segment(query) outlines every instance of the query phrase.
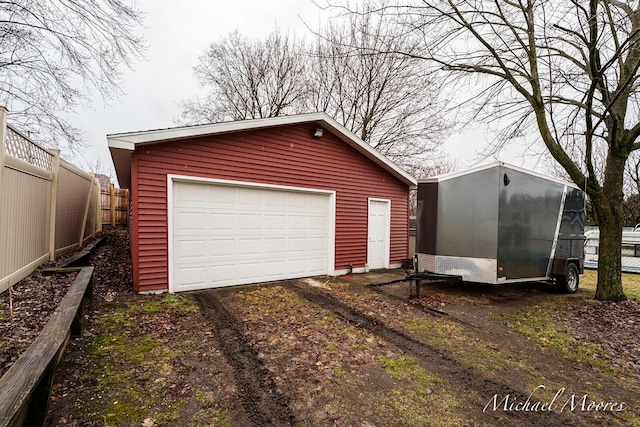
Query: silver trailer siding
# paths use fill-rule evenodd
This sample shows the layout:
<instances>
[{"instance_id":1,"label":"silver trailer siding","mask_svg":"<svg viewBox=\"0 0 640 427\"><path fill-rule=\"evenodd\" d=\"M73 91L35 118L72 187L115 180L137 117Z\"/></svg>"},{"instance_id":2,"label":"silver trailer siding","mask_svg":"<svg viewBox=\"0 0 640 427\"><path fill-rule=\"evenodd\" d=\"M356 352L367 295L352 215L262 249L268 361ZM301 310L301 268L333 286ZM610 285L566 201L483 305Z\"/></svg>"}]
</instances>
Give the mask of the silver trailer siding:
<instances>
[{"instance_id":1,"label":"silver trailer siding","mask_svg":"<svg viewBox=\"0 0 640 427\"><path fill-rule=\"evenodd\" d=\"M548 279L563 274L567 264L561 260L583 258L584 194L576 186L502 163L492 165L463 172L419 181L418 190L416 251L420 270L462 277L466 281L489 283L513 282Z\"/></svg>"}]
</instances>

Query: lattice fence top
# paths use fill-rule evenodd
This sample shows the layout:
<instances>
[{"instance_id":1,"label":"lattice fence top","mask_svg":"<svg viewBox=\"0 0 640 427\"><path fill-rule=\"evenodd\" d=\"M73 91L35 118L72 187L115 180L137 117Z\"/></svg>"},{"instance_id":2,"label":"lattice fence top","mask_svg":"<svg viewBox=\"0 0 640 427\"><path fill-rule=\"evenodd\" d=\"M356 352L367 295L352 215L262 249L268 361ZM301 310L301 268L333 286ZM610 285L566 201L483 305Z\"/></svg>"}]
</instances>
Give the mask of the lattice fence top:
<instances>
[{"instance_id":1,"label":"lattice fence top","mask_svg":"<svg viewBox=\"0 0 640 427\"><path fill-rule=\"evenodd\" d=\"M6 140L6 153L12 156L27 162L35 166L48 171L52 171L52 161L53 155L29 139L9 125L8 124L6 131L7 131Z\"/></svg>"}]
</instances>

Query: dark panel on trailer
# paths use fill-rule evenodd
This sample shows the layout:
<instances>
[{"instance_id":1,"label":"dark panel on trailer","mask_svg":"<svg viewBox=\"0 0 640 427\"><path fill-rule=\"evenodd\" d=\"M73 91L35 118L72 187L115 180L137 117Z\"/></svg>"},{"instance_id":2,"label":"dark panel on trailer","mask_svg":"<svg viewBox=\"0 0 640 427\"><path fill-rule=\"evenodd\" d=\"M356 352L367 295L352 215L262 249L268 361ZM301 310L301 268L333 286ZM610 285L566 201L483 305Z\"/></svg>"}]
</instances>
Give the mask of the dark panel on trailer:
<instances>
[{"instance_id":1,"label":"dark panel on trailer","mask_svg":"<svg viewBox=\"0 0 640 427\"><path fill-rule=\"evenodd\" d=\"M564 185L502 166L500 170L500 203L498 219L498 279L503 278L509 280L542 277L546 276L551 252L559 217Z\"/></svg>"},{"instance_id":2,"label":"dark panel on trailer","mask_svg":"<svg viewBox=\"0 0 640 427\"><path fill-rule=\"evenodd\" d=\"M580 189L569 188L566 197L555 256L563 258L578 258L582 259L584 256L584 231L585 209L584 193Z\"/></svg>"},{"instance_id":3,"label":"dark panel on trailer","mask_svg":"<svg viewBox=\"0 0 640 427\"><path fill-rule=\"evenodd\" d=\"M428 182L426 183L419 183L417 194L417 221L418 221L416 233L416 252L428 254L436 254L437 224L438 182Z\"/></svg>"}]
</instances>

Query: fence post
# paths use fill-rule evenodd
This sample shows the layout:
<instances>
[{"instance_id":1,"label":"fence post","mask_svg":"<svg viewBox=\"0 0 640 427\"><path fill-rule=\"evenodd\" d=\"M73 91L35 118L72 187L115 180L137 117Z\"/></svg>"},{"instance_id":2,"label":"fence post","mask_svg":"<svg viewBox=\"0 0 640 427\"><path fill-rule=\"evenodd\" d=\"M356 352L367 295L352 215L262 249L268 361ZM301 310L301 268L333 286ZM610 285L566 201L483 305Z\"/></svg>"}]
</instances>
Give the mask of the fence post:
<instances>
[{"instance_id":1,"label":"fence post","mask_svg":"<svg viewBox=\"0 0 640 427\"><path fill-rule=\"evenodd\" d=\"M110 217L111 227L115 229L116 223L116 207L115 190L115 186L112 182L109 187L110 193Z\"/></svg>"},{"instance_id":2,"label":"fence post","mask_svg":"<svg viewBox=\"0 0 640 427\"><path fill-rule=\"evenodd\" d=\"M132 209L131 194L131 190L127 189L125 191L125 199L126 201L125 206L126 210L125 215L125 225L130 228L130 221Z\"/></svg>"},{"instance_id":3,"label":"fence post","mask_svg":"<svg viewBox=\"0 0 640 427\"><path fill-rule=\"evenodd\" d=\"M87 196L85 202L83 219L81 227L81 230L79 238L79 248L82 248L84 239L84 235L86 227L86 225L93 189L95 174L91 174L87 191Z\"/></svg>"},{"instance_id":4,"label":"fence post","mask_svg":"<svg viewBox=\"0 0 640 427\"><path fill-rule=\"evenodd\" d=\"M1 189L2 177L4 169L5 159L6 143L6 139L7 131L6 133L7 122L6 118L7 114L7 110L4 106L0 106L0 191Z\"/></svg>"},{"instance_id":5,"label":"fence post","mask_svg":"<svg viewBox=\"0 0 640 427\"><path fill-rule=\"evenodd\" d=\"M51 192L49 226L48 244L49 256L49 261L55 261L56 255L56 216L58 192L58 180L60 164L60 149L49 149L49 152L53 155L51 167Z\"/></svg>"},{"instance_id":6,"label":"fence post","mask_svg":"<svg viewBox=\"0 0 640 427\"><path fill-rule=\"evenodd\" d=\"M96 195L96 208L94 213L95 217L95 232L102 232L102 220L101 197L101 186L99 181L96 177L95 181Z\"/></svg>"}]
</instances>

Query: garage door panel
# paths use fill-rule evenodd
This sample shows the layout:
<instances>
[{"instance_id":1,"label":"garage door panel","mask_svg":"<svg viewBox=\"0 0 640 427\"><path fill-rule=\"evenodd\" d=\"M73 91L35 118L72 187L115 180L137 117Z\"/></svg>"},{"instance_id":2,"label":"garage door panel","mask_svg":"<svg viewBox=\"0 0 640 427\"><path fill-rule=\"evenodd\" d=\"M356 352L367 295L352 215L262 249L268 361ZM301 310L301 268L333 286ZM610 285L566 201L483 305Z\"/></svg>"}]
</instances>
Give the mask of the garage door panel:
<instances>
[{"instance_id":1,"label":"garage door panel","mask_svg":"<svg viewBox=\"0 0 640 427\"><path fill-rule=\"evenodd\" d=\"M325 268L324 265L324 259L322 258L311 258L307 260L308 263L307 267L310 271L314 272L318 272L314 274L322 274L321 271Z\"/></svg>"},{"instance_id":2,"label":"garage door panel","mask_svg":"<svg viewBox=\"0 0 640 427\"><path fill-rule=\"evenodd\" d=\"M313 196L308 194L302 193L289 193L288 204L290 208L305 208L313 205L314 200Z\"/></svg>"},{"instance_id":3,"label":"garage door panel","mask_svg":"<svg viewBox=\"0 0 640 427\"><path fill-rule=\"evenodd\" d=\"M196 260L198 263L206 259L206 253L209 246L207 239L195 239L186 237L175 239L175 250L180 252L182 255L182 260L186 263Z\"/></svg>"},{"instance_id":4,"label":"garage door panel","mask_svg":"<svg viewBox=\"0 0 640 427\"><path fill-rule=\"evenodd\" d=\"M235 271L236 279L239 279L239 284L250 283L253 281L261 281L262 274L262 266L263 262L259 260L248 260L246 261L241 261L237 263L237 270Z\"/></svg>"},{"instance_id":5,"label":"garage door panel","mask_svg":"<svg viewBox=\"0 0 640 427\"><path fill-rule=\"evenodd\" d=\"M286 245L287 243L286 238L279 237L277 238L266 238L264 241L264 253L271 256L275 256L284 257L286 253Z\"/></svg>"},{"instance_id":6,"label":"garage door panel","mask_svg":"<svg viewBox=\"0 0 640 427\"><path fill-rule=\"evenodd\" d=\"M244 207L253 207L262 205L264 202L264 197L263 190L257 189L246 188L242 188L236 187L235 189L237 193L238 201L239 206Z\"/></svg>"},{"instance_id":7,"label":"garage door panel","mask_svg":"<svg viewBox=\"0 0 640 427\"><path fill-rule=\"evenodd\" d=\"M226 262L221 262L217 263L215 267L215 271L209 267L210 279L211 281L220 280L218 281L230 280L234 278L236 264L234 260L229 260Z\"/></svg>"},{"instance_id":8,"label":"garage door panel","mask_svg":"<svg viewBox=\"0 0 640 427\"><path fill-rule=\"evenodd\" d=\"M328 273L330 196L322 193L308 193L295 191L179 181L173 183L173 206L172 291L181 291L251 283L323 274Z\"/></svg>"},{"instance_id":9,"label":"garage door panel","mask_svg":"<svg viewBox=\"0 0 640 427\"><path fill-rule=\"evenodd\" d=\"M325 205L321 199L311 196L312 197L307 197L306 205L311 208L321 208Z\"/></svg>"},{"instance_id":10,"label":"garage door panel","mask_svg":"<svg viewBox=\"0 0 640 427\"><path fill-rule=\"evenodd\" d=\"M207 214L204 212L182 211L178 211L176 215L178 222L180 225L180 231L185 230L203 230L207 228L208 221L207 220Z\"/></svg>"},{"instance_id":11,"label":"garage door panel","mask_svg":"<svg viewBox=\"0 0 640 427\"><path fill-rule=\"evenodd\" d=\"M217 187L210 186L208 194L207 204L213 203L222 207L227 206L234 207L237 203L236 197L237 193L236 189L234 187L230 187L216 186Z\"/></svg>"},{"instance_id":12,"label":"garage door panel","mask_svg":"<svg viewBox=\"0 0 640 427\"><path fill-rule=\"evenodd\" d=\"M239 221L238 228L241 230L259 230L263 228L262 215L258 214L240 213L239 216Z\"/></svg>"},{"instance_id":13,"label":"garage door panel","mask_svg":"<svg viewBox=\"0 0 640 427\"><path fill-rule=\"evenodd\" d=\"M322 216L312 215L308 217L309 221L308 226L310 230L311 230L323 232L326 230L326 226L327 220L326 216Z\"/></svg>"},{"instance_id":14,"label":"garage door panel","mask_svg":"<svg viewBox=\"0 0 640 427\"><path fill-rule=\"evenodd\" d=\"M282 231L286 230L287 218L286 214L266 214L265 228L272 231L276 230L278 231Z\"/></svg>"},{"instance_id":15,"label":"garage door panel","mask_svg":"<svg viewBox=\"0 0 640 427\"><path fill-rule=\"evenodd\" d=\"M183 286L200 286L206 284L204 279L206 276L207 268L201 265L197 266L183 266L175 270L176 280L179 280Z\"/></svg>"},{"instance_id":16,"label":"garage door panel","mask_svg":"<svg viewBox=\"0 0 640 427\"><path fill-rule=\"evenodd\" d=\"M288 239L288 248L290 253L300 253L298 252L306 253L307 249L307 239L304 237L292 237Z\"/></svg>"},{"instance_id":17,"label":"garage door panel","mask_svg":"<svg viewBox=\"0 0 640 427\"><path fill-rule=\"evenodd\" d=\"M252 257L259 256L263 251L262 242L262 238L242 238L238 240L237 251L237 255L244 257Z\"/></svg>"},{"instance_id":18,"label":"garage door panel","mask_svg":"<svg viewBox=\"0 0 640 427\"><path fill-rule=\"evenodd\" d=\"M212 230L228 230L234 228L236 224L236 213L220 212L211 212L208 216L208 228Z\"/></svg>"},{"instance_id":19,"label":"garage door panel","mask_svg":"<svg viewBox=\"0 0 640 427\"><path fill-rule=\"evenodd\" d=\"M265 200L265 206L268 208L276 208L281 211L287 206L288 201L289 197L289 193L283 192L272 192Z\"/></svg>"},{"instance_id":20,"label":"garage door panel","mask_svg":"<svg viewBox=\"0 0 640 427\"><path fill-rule=\"evenodd\" d=\"M203 206L207 204L209 198L206 190L202 191L204 190L191 186L185 186L181 188L180 193L175 195L175 201L181 205L179 206ZM202 197L204 193L205 197Z\"/></svg>"},{"instance_id":21,"label":"garage door panel","mask_svg":"<svg viewBox=\"0 0 640 427\"><path fill-rule=\"evenodd\" d=\"M288 258L286 266L287 270L291 275L295 275L304 274L307 270L307 262L306 258Z\"/></svg>"},{"instance_id":22,"label":"garage door panel","mask_svg":"<svg viewBox=\"0 0 640 427\"><path fill-rule=\"evenodd\" d=\"M276 261L267 262L267 261L262 264L261 268L264 274L264 278L268 280L277 280L282 273L282 272L286 267L286 263L280 260Z\"/></svg>"},{"instance_id":23,"label":"garage door panel","mask_svg":"<svg viewBox=\"0 0 640 427\"><path fill-rule=\"evenodd\" d=\"M307 239L307 247L309 252L315 251L319 254L325 253L327 249L326 245L326 241L324 238L320 237L311 237Z\"/></svg>"},{"instance_id":24,"label":"garage door panel","mask_svg":"<svg viewBox=\"0 0 640 427\"><path fill-rule=\"evenodd\" d=\"M214 258L219 258L225 256L234 257L237 251L236 246L236 238L229 239L219 238L215 239L211 239L208 241L208 245L205 250Z\"/></svg>"},{"instance_id":25,"label":"garage door panel","mask_svg":"<svg viewBox=\"0 0 640 427\"><path fill-rule=\"evenodd\" d=\"M307 229L308 223L307 216L298 214L291 214L288 218L288 228L291 230L303 230Z\"/></svg>"}]
</instances>

